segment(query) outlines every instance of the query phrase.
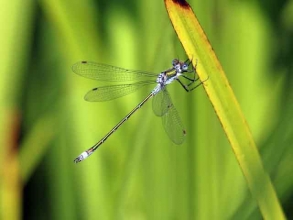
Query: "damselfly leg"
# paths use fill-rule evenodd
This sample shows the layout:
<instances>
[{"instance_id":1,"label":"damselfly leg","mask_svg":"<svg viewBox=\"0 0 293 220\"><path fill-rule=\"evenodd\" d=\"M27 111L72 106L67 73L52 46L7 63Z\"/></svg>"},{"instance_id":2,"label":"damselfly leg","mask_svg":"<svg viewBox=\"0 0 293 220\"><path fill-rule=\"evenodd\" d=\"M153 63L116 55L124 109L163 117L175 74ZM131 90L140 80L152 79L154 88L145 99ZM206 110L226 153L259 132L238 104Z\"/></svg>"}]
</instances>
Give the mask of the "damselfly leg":
<instances>
[{"instance_id":1,"label":"damselfly leg","mask_svg":"<svg viewBox=\"0 0 293 220\"><path fill-rule=\"evenodd\" d=\"M181 76L190 82L188 84L184 84L179 78L176 79L186 92L188 92L192 91L201 85L209 79L209 75L204 81L201 81L197 84L195 85L193 84L199 80L199 78L197 74L196 69L198 62L197 58L196 61L195 68L193 65L191 70L187 70L184 72L189 73L193 73L191 78L185 75L183 75ZM184 63L188 65L192 64L192 60L186 60ZM186 62L189 61L188 63ZM191 87L192 86L194 87Z\"/></svg>"}]
</instances>

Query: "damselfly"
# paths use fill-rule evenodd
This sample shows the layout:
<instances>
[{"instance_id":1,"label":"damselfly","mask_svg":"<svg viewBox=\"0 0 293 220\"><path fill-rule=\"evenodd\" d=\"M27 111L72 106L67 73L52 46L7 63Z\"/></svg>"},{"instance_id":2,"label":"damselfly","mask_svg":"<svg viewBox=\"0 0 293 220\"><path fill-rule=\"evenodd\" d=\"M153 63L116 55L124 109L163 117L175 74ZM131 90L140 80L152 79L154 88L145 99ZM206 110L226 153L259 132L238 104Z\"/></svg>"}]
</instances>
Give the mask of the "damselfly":
<instances>
[{"instance_id":1,"label":"damselfly","mask_svg":"<svg viewBox=\"0 0 293 220\"><path fill-rule=\"evenodd\" d=\"M188 92L192 91L205 81L194 84L198 79L195 67L189 68L191 61L180 62L177 58L172 61L172 67L158 74L151 73L142 71L130 70L108 65L85 61L82 61L74 64L72 68L75 73L84 77L101 81L122 82L136 81L137 82L98 87L91 90L85 95L85 100L89 101L98 102L106 101L118 98L129 94L144 86L152 84L157 84L146 98L141 102L116 125L98 142L93 146L78 156L74 161L76 164L89 156L102 144L125 122L140 108L151 98L153 97L153 103L152 103L154 114L162 118L162 123L165 130L170 139L176 144L182 144L185 139L186 132L182 124L181 120L177 111L173 104L169 94L165 87L175 81L176 81ZM187 84L183 83L179 78L180 76L189 82Z\"/></svg>"}]
</instances>

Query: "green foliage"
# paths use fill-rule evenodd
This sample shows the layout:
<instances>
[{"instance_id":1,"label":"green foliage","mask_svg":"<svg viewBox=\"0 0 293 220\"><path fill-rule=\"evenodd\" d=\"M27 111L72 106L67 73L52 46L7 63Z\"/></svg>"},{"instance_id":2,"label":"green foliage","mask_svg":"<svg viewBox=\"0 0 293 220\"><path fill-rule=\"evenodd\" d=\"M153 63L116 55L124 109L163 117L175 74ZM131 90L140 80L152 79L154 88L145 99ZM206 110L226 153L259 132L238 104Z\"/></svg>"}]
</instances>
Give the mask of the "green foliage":
<instances>
[{"instance_id":1,"label":"green foliage","mask_svg":"<svg viewBox=\"0 0 293 220\"><path fill-rule=\"evenodd\" d=\"M89 60L128 68L159 72L170 67L172 58L187 59L170 22L163 1L70 1L44 0L40 1L7 2L1 17L1 36L2 40L0 92L0 119L1 123L0 148L1 168L0 173L1 219L13 219L23 217L30 219L251 219L261 219L260 213L248 190L247 185L214 111L202 87L188 94L175 84L170 86L169 90L187 131L186 142L180 146L172 144L163 130L160 119L152 113L151 103L146 104L125 124L92 156L78 165L73 164L74 158L95 143L138 103L145 97L152 88L144 89L132 95L106 103L87 103L82 98L88 90L102 84L76 75L71 71L71 65L80 60ZM208 1L189 1L223 66L260 150L265 168L269 173L288 218L293 214L291 210L293 185L292 170L293 153L290 147L293 140L292 111L293 107L292 62L292 4L273 6L266 2L257 4L253 1L246 2Z\"/></svg>"}]
</instances>

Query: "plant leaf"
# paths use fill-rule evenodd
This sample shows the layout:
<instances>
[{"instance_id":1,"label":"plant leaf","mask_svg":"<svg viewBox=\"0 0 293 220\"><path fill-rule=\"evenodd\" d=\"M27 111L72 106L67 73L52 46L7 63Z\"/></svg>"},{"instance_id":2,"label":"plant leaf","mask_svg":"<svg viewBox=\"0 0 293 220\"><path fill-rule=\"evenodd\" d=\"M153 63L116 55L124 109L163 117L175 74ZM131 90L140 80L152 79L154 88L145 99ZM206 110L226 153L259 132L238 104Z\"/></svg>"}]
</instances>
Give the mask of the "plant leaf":
<instances>
[{"instance_id":1,"label":"plant leaf","mask_svg":"<svg viewBox=\"0 0 293 220\"><path fill-rule=\"evenodd\" d=\"M264 219L285 219L285 217L270 179L265 171L258 151L249 128L235 96L222 68L207 38L189 4L183 0L165 0L166 8L173 26L188 56L192 61L194 65L198 59L197 72L202 82L208 78L204 84L204 88L211 102L231 145L238 162L246 179L249 188L254 198L257 202Z\"/></svg>"}]
</instances>

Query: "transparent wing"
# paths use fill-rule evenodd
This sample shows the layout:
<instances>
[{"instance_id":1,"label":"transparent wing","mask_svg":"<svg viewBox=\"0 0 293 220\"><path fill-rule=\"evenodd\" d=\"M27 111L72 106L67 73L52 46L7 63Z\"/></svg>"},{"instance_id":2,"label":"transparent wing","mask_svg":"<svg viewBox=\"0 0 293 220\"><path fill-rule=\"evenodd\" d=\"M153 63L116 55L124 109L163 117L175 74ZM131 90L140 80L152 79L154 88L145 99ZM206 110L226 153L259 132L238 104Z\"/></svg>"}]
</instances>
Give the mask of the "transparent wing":
<instances>
[{"instance_id":1,"label":"transparent wing","mask_svg":"<svg viewBox=\"0 0 293 220\"><path fill-rule=\"evenodd\" d=\"M153 98L152 103L153 110L155 115L160 117L164 115L169 109L168 108L169 103L171 100L165 96L169 94L167 92L164 87L163 89L158 92Z\"/></svg>"},{"instance_id":2,"label":"transparent wing","mask_svg":"<svg viewBox=\"0 0 293 220\"><path fill-rule=\"evenodd\" d=\"M145 81L143 82L139 82L131 84L112 85L108 86L104 86L95 88L89 91L85 96L85 100L93 102L100 102L112 100L129 94L132 93L146 85L152 84L155 82L151 81Z\"/></svg>"},{"instance_id":3,"label":"transparent wing","mask_svg":"<svg viewBox=\"0 0 293 220\"><path fill-rule=\"evenodd\" d=\"M163 93L164 101L161 103L165 103L168 105L162 109L166 108L168 109L161 112L167 111L162 115L162 123L165 130L167 134L172 141L173 142L178 145L183 143L185 139L186 132L184 128L178 112L173 104L170 96L166 89L163 89L161 92Z\"/></svg>"},{"instance_id":4,"label":"transparent wing","mask_svg":"<svg viewBox=\"0 0 293 220\"><path fill-rule=\"evenodd\" d=\"M169 111L164 115L162 116L162 120L163 126L166 132L169 137L174 143L179 145L183 143L185 139L186 132L183 126L179 115L178 112L174 106L175 105L173 105L169 107Z\"/></svg>"},{"instance_id":5,"label":"transparent wing","mask_svg":"<svg viewBox=\"0 0 293 220\"><path fill-rule=\"evenodd\" d=\"M109 65L97 63L86 61L82 61L73 65L72 68L73 72L84 77L102 81L122 82L129 81L141 80L146 77L151 77L156 78L158 74L151 73L143 71L125 69Z\"/></svg>"}]
</instances>

